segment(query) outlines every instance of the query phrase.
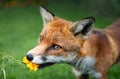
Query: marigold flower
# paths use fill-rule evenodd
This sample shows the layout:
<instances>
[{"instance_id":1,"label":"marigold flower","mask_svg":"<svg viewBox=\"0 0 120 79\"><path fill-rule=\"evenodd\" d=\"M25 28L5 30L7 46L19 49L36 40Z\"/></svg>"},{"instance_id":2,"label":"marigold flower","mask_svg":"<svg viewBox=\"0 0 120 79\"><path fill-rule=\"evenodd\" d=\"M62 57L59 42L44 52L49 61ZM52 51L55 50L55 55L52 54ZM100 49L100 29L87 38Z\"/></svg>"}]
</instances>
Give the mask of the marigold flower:
<instances>
[{"instance_id":1,"label":"marigold flower","mask_svg":"<svg viewBox=\"0 0 120 79\"><path fill-rule=\"evenodd\" d=\"M37 64L35 64L31 62L25 57L24 56L23 61L27 66L30 70L30 71L34 70L35 71L38 69L39 65Z\"/></svg>"}]
</instances>

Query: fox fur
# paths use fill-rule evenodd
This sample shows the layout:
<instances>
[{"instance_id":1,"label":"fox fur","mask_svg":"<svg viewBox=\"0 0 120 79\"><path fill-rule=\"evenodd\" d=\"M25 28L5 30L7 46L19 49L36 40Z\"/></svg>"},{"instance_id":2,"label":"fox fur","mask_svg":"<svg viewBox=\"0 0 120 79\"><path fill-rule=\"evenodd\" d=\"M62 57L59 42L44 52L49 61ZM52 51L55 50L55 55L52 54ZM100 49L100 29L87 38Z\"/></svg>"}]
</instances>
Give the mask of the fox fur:
<instances>
[{"instance_id":1,"label":"fox fur","mask_svg":"<svg viewBox=\"0 0 120 79\"><path fill-rule=\"evenodd\" d=\"M50 12L42 7L40 7L40 12L42 16L43 22L43 28L38 39L38 45L29 51L26 56L32 63L40 64L41 68L42 66L46 66L44 67L57 63L66 63L72 66L73 66L74 70L73 70L76 75L78 79L88 79L90 75L91 77L92 75L93 79L108 79L107 76L108 71L111 66L119 62L120 58L120 20L116 22L110 26L102 30L95 30L94 27L95 18L91 17L88 17L83 19L79 21L74 22L63 19L58 17L54 15Z\"/></svg>"}]
</instances>

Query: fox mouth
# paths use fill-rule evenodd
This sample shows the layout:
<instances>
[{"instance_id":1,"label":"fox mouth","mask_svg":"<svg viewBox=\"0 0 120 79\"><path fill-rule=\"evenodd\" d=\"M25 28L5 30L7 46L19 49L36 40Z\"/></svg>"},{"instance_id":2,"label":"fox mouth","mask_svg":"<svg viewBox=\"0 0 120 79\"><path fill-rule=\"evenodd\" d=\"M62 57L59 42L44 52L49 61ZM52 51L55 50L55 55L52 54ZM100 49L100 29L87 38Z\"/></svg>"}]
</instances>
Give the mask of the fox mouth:
<instances>
[{"instance_id":1,"label":"fox mouth","mask_svg":"<svg viewBox=\"0 0 120 79\"><path fill-rule=\"evenodd\" d=\"M49 62L48 63L40 64L38 68L41 69L52 65L56 63Z\"/></svg>"}]
</instances>

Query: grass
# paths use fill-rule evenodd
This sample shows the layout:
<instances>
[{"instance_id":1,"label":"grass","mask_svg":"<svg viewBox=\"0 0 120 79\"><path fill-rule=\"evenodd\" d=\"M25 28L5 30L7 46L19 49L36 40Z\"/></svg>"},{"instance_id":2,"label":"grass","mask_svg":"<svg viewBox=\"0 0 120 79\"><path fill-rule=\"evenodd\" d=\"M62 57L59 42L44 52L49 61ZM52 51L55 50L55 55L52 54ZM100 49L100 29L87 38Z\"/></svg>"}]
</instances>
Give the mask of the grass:
<instances>
[{"instance_id":1,"label":"grass","mask_svg":"<svg viewBox=\"0 0 120 79\"><path fill-rule=\"evenodd\" d=\"M0 73L1 71L3 75L3 79L6 79L6 67L9 66L13 67L18 66L24 67L23 62L20 60L15 59L15 58L10 55L5 54L0 52Z\"/></svg>"},{"instance_id":2,"label":"grass","mask_svg":"<svg viewBox=\"0 0 120 79\"><path fill-rule=\"evenodd\" d=\"M6 9L0 10L0 52L1 52L14 57L18 59L16 60L22 60L22 59L25 55L27 51L37 45L37 39L41 30L42 26L42 21L41 17L39 13L38 7L34 7L28 6L30 7L21 8L19 7ZM34 72L29 72L29 69L25 68L23 68L20 66L15 67L11 66L6 66L7 79L75 79L75 75L72 73L71 68L71 67L65 64L56 64L56 65L49 67L45 68L45 69ZM86 16L88 16L88 14L84 14L87 12L77 13L73 13L76 11L74 6L71 10L66 8L64 8L68 11L64 10L59 11L58 7L54 8L54 10L52 9L58 16L74 21ZM119 73L120 75L120 65L116 65L110 69L109 75L109 79L118 79L120 78ZM96 16L97 20L95 24L95 26L99 26L99 28L104 28L104 27L109 25L112 21L110 20L108 20L99 16ZM3 79L3 77L1 73L0 75L0 79ZM80 16L79 18L77 17Z\"/></svg>"}]
</instances>

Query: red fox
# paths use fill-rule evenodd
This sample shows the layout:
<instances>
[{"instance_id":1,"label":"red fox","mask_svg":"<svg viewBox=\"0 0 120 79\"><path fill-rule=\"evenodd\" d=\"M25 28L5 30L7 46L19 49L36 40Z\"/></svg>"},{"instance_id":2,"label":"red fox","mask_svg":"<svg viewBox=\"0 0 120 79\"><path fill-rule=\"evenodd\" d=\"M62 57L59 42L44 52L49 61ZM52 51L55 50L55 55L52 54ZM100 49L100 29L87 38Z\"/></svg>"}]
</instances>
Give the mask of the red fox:
<instances>
[{"instance_id":1,"label":"red fox","mask_svg":"<svg viewBox=\"0 0 120 79\"><path fill-rule=\"evenodd\" d=\"M46 9L42 7L40 7L40 11L43 21L43 28L38 39L38 45L34 48L29 51L26 56L29 61L36 64L40 64L39 68L43 68L57 63L66 63L70 65L74 68L74 72L77 77L77 79L88 79L90 75L94 79L107 79L107 74L108 70L112 65L117 63L120 59L120 20L109 27L103 30L97 30L93 29L94 27L95 18L94 17L90 17L84 18L79 21L74 22L66 20L63 19L56 16Z\"/></svg>"}]
</instances>

